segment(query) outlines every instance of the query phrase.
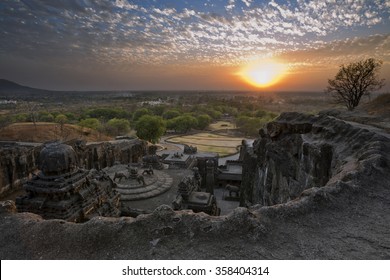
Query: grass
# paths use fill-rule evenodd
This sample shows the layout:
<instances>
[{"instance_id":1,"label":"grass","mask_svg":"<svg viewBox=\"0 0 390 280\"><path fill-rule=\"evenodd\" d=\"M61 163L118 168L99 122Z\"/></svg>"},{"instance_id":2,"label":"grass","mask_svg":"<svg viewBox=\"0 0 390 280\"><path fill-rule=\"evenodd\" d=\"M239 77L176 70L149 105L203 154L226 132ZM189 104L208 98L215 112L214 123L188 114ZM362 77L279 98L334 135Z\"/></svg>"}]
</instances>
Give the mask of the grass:
<instances>
[{"instance_id":1,"label":"grass","mask_svg":"<svg viewBox=\"0 0 390 280\"><path fill-rule=\"evenodd\" d=\"M234 123L227 121L218 121L218 122L210 124L209 127L212 130L231 129L235 129L236 127Z\"/></svg>"},{"instance_id":2,"label":"grass","mask_svg":"<svg viewBox=\"0 0 390 280\"><path fill-rule=\"evenodd\" d=\"M228 137L210 133L197 133L197 134L182 136L174 137L169 139L170 142L197 146L199 152L212 152L217 153L221 156L225 156L231 154L237 153L237 146L241 145L242 138L232 137Z\"/></svg>"}]
</instances>

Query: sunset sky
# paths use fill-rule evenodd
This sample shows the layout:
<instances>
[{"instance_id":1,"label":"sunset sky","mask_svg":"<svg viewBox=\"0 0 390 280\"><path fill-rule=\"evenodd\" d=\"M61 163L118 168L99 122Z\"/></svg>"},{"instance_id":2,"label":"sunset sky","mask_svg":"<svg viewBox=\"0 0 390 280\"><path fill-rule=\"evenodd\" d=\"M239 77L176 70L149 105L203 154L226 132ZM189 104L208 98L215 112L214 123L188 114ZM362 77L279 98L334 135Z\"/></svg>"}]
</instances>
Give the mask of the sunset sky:
<instances>
[{"instance_id":1,"label":"sunset sky","mask_svg":"<svg viewBox=\"0 0 390 280\"><path fill-rule=\"evenodd\" d=\"M275 82L264 90L321 91L326 87L327 79L334 76L340 64L373 57L384 61L380 75L388 81L383 91L390 91L390 0L357 1L351 0L304 1L212 0L170 0L164 1L142 0L137 1L123 0L110 1L96 0L0 0L0 78L9 79L22 84L40 88L66 90L256 90L255 86L244 79L242 75L258 74L257 68L263 64L266 77L274 66L276 73Z\"/></svg>"}]
</instances>

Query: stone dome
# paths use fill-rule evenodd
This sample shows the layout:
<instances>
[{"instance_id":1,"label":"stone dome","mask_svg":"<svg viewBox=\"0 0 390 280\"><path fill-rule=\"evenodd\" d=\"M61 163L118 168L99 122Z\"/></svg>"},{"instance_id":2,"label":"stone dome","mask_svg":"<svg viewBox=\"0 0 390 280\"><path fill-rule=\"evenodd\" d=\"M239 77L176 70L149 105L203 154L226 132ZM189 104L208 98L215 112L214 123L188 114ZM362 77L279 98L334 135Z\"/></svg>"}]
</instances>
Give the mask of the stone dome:
<instances>
[{"instance_id":1,"label":"stone dome","mask_svg":"<svg viewBox=\"0 0 390 280\"><path fill-rule=\"evenodd\" d=\"M45 176L52 176L64 174L74 171L77 167L76 153L71 146L58 142L52 142L44 145L44 146L40 153L38 163L39 161L39 168Z\"/></svg>"}]
</instances>

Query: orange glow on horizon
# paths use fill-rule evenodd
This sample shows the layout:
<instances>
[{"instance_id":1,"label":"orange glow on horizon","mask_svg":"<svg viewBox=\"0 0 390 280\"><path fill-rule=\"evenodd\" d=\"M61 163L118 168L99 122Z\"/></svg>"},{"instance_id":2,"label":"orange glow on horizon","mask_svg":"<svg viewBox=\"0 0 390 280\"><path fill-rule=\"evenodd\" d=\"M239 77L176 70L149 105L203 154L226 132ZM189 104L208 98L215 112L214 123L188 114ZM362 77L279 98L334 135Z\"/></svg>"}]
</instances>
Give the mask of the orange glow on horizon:
<instances>
[{"instance_id":1,"label":"orange glow on horizon","mask_svg":"<svg viewBox=\"0 0 390 280\"><path fill-rule=\"evenodd\" d=\"M243 81L248 84L254 87L259 88L266 88L274 85L281 81L287 72L287 66L284 64L270 60L264 61L257 61L243 67L238 74Z\"/></svg>"}]
</instances>

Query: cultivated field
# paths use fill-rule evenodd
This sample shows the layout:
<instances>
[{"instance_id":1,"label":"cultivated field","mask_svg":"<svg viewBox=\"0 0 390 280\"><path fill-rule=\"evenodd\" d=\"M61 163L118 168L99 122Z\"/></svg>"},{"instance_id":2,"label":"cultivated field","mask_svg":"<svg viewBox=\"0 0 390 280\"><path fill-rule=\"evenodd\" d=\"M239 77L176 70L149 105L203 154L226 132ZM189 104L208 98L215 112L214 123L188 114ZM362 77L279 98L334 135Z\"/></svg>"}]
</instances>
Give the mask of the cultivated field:
<instances>
[{"instance_id":1,"label":"cultivated field","mask_svg":"<svg viewBox=\"0 0 390 280\"><path fill-rule=\"evenodd\" d=\"M191 135L181 136L170 138L168 141L175 143L184 144L190 145L198 147L198 151L203 152L212 152L217 153L221 156L225 156L227 155L236 153L238 151L237 148L242 143L242 138L234 137L228 137L216 134L210 133L199 133Z\"/></svg>"},{"instance_id":2,"label":"cultivated field","mask_svg":"<svg viewBox=\"0 0 390 280\"><path fill-rule=\"evenodd\" d=\"M214 130L231 129L236 129L236 127L234 123L227 121L220 121L213 123L209 125L209 129Z\"/></svg>"}]
</instances>

